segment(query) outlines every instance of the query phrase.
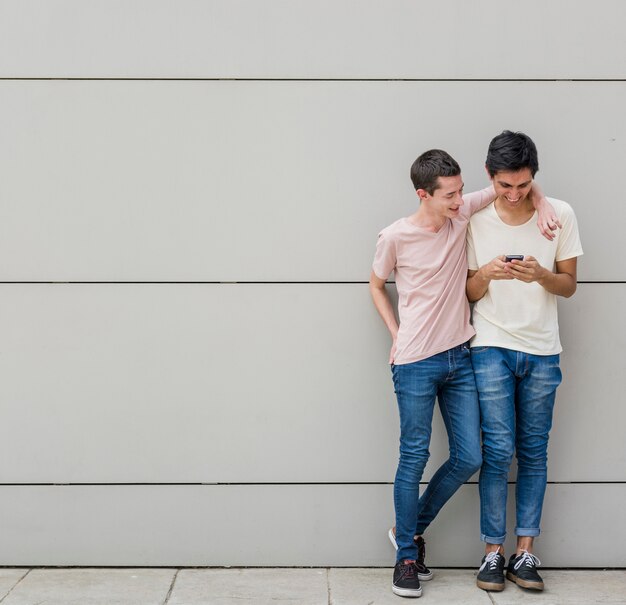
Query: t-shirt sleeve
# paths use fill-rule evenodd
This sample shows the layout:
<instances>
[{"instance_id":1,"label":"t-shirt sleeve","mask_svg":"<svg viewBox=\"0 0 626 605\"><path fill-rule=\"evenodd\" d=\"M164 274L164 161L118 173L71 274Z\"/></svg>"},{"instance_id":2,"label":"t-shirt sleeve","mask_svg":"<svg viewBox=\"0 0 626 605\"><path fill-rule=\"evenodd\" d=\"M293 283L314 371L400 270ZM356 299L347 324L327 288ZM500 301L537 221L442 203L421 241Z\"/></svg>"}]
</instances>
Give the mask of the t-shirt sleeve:
<instances>
[{"instance_id":1,"label":"t-shirt sleeve","mask_svg":"<svg viewBox=\"0 0 626 605\"><path fill-rule=\"evenodd\" d=\"M467 207L467 211L470 216L480 210L487 206L495 200L496 196L494 188L490 186L482 190L463 195L464 202Z\"/></svg>"},{"instance_id":2,"label":"t-shirt sleeve","mask_svg":"<svg viewBox=\"0 0 626 605\"><path fill-rule=\"evenodd\" d=\"M396 247L393 238L388 234L383 231L379 234L377 242L375 256L372 267L375 274L381 279L386 280L394 269L396 265Z\"/></svg>"},{"instance_id":3,"label":"t-shirt sleeve","mask_svg":"<svg viewBox=\"0 0 626 605\"><path fill-rule=\"evenodd\" d=\"M468 267L469 270L478 270L479 268L476 256L472 228L470 223L467 230L466 243L466 248Z\"/></svg>"},{"instance_id":4,"label":"t-shirt sleeve","mask_svg":"<svg viewBox=\"0 0 626 605\"><path fill-rule=\"evenodd\" d=\"M583 251L580 239L576 217L573 210L569 204L564 203L559 217L562 227L559 232L559 239L557 245L555 260L560 261L580 256L583 254Z\"/></svg>"}]
</instances>

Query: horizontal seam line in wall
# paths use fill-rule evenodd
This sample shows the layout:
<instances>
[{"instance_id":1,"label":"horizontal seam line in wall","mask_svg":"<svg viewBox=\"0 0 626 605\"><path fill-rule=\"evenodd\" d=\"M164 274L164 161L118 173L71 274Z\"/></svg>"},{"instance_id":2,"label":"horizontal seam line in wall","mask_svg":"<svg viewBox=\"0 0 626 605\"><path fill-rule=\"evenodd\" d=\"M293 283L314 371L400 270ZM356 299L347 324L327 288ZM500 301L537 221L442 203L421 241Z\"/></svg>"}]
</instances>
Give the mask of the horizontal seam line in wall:
<instances>
[{"instance_id":1,"label":"horizontal seam line in wall","mask_svg":"<svg viewBox=\"0 0 626 605\"><path fill-rule=\"evenodd\" d=\"M72 487L95 486L218 486L222 487L233 486L322 486L326 485L333 486L382 486L393 485L393 482L76 482L66 483L53 482L49 483L0 483L0 487ZM548 485L591 485L626 484L626 481L548 481ZM465 485L478 485L477 481L465 482ZM508 485L516 485L515 481L508 481ZM428 482L420 482L420 485L428 485Z\"/></svg>"},{"instance_id":2,"label":"horizontal seam line in wall","mask_svg":"<svg viewBox=\"0 0 626 605\"><path fill-rule=\"evenodd\" d=\"M142 565L40 565L33 565L24 564L20 565L0 565L0 569L60 570L73 569L79 570L86 569L104 570L115 569L159 569L182 570L237 570L260 569L301 569L305 570L328 569L389 569L388 565L375 566L335 565L313 565L309 566L297 565ZM626 567L609 567L605 566L593 567L551 567L542 565L542 570L569 571L623 571ZM437 565L436 570L476 570L472 567L447 566Z\"/></svg>"},{"instance_id":3,"label":"horizontal seam line in wall","mask_svg":"<svg viewBox=\"0 0 626 605\"><path fill-rule=\"evenodd\" d=\"M36 285L55 284L80 285L109 284L131 285L135 284L187 284L191 285L198 284L200 285L205 284L213 285L256 284L367 284L367 281L250 281L224 280L222 281L0 281L0 285L26 285L31 284Z\"/></svg>"},{"instance_id":4,"label":"horizontal seam line in wall","mask_svg":"<svg viewBox=\"0 0 626 605\"><path fill-rule=\"evenodd\" d=\"M258 82L625 82L626 78L285 78L217 77L200 78L152 77L12 77L0 77L0 81L172 81L193 82L197 81Z\"/></svg>"},{"instance_id":5,"label":"horizontal seam line in wall","mask_svg":"<svg viewBox=\"0 0 626 605\"><path fill-rule=\"evenodd\" d=\"M289 280L283 281L253 281L225 280L223 281L0 281L0 285L96 285L100 284L105 285L209 285L235 285L239 284L243 285L300 284L368 284L368 281L339 281L313 280L293 281ZM594 281L585 280L581 281L577 281L577 284L622 284L626 283L624 280L607 281ZM388 281L387 284L394 284L394 281Z\"/></svg>"}]
</instances>

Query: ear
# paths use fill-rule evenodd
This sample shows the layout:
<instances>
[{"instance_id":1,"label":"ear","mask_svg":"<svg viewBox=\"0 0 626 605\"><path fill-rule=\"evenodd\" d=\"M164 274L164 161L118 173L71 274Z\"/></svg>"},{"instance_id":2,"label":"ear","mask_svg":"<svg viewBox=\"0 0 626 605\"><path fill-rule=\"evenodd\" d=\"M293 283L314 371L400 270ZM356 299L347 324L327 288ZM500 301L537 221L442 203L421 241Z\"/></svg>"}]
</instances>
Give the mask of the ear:
<instances>
[{"instance_id":1,"label":"ear","mask_svg":"<svg viewBox=\"0 0 626 605\"><path fill-rule=\"evenodd\" d=\"M420 201L422 201L426 200L429 196L430 194L424 189L418 189L417 188L416 193L420 199Z\"/></svg>"}]
</instances>

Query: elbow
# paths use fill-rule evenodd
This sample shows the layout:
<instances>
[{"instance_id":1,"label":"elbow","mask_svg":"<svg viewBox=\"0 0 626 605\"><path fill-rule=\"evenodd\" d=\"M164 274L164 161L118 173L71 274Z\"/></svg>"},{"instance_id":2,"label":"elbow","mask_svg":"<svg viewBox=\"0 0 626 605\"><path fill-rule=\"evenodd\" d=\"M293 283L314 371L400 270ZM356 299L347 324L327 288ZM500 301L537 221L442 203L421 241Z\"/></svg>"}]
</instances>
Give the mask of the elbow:
<instances>
[{"instance_id":1,"label":"elbow","mask_svg":"<svg viewBox=\"0 0 626 605\"><path fill-rule=\"evenodd\" d=\"M577 284L575 281L574 284L572 286L564 295L565 298L569 298L573 296L575 293L577 289Z\"/></svg>"},{"instance_id":2,"label":"elbow","mask_svg":"<svg viewBox=\"0 0 626 605\"><path fill-rule=\"evenodd\" d=\"M572 297L575 293L577 289L577 283L576 279L572 279L568 285L568 286L565 291L564 291L560 293L562 297L567 298L568 298Z\"/></svg>"},{"instance_id":3,"label":"elbow","mask_svg":"<svg viewBox=\"0 0 626 605\"><path fill-rule=\"evenodd\" d=\"M476 295L470 288L466 288L466 296L469 303L474 303L480 299L482 297Z\"/></svg>"},{"instance_id":4,"label":"elbow","mask_svg":"<svg viewBox=\"0 0 626 605\"><path fill-rule=\"evenodd\" d=\"M369 291L372 298L375 299L380 295L385 293L385 283L383 282L382 284L378 283L373 280L370 280L369 285Z\"/></svg>"},{"instance_id":5,"label":"elbow","mask_svg":"<svg viewBox=\"0 0 626 605\"><path fill-rule=\"evenodd\" d=\"M574 295L577 289L577 280L575 276L572 276L570 287L569 292L568 290L567 298L569 298Z\"/></svg>"}]
</instances>

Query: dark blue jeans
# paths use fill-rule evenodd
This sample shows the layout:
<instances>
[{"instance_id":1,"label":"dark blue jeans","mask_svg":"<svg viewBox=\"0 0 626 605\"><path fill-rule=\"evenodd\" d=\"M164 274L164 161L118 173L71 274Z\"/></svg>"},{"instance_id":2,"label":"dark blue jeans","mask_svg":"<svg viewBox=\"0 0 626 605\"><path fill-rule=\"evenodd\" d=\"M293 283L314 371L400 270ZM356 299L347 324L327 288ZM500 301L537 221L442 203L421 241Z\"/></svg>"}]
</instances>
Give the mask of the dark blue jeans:
<instances>
[{"instance_id":1,"label":"dark blue jeans","mask_svg":"<svg viewBox=\"0 0 626 605\"><path fill-rule=\"evenodd\" d=\"M516 453L518 467L516 489L516 536L539 536L540 522L547 479L547 452L549 433L551 429L556 390L561 381L558 355L539 356L498 347L476 347L470 349L480 401L483 456L479 485L481 508L481 540L493 544L502 544L506 536L507 481L514 452Z\"/></svg>"},{"instance_id":2,"label":"dark blue jeans","mask_svg":"<svg viewBox=\"0 0 626 605\"><path fill-rule=\"evenodd\" d=\"M392 371L400 418L400 456L394 484L394 499L396 518L397 561L417 558L417 550L413 540L414 535L423 533L446 502L469 477L481 467L479 408L474 376L468 346L464 344L418 362L392 366ZM419 495L420 483L429 455L433 410L437 398L448 436L450 456L448 460L436 471L423 495Z\"/></svg>"}]
</instances>

